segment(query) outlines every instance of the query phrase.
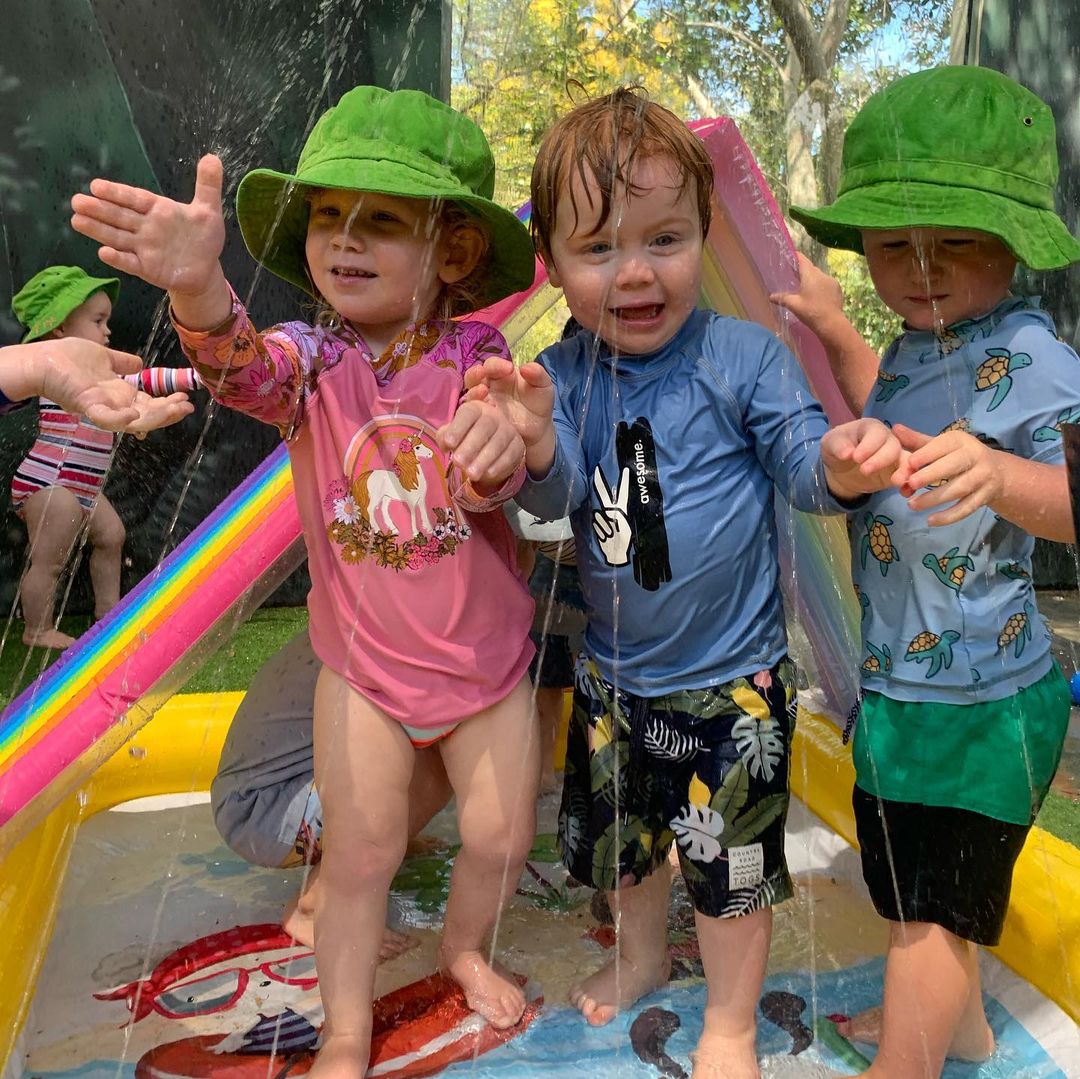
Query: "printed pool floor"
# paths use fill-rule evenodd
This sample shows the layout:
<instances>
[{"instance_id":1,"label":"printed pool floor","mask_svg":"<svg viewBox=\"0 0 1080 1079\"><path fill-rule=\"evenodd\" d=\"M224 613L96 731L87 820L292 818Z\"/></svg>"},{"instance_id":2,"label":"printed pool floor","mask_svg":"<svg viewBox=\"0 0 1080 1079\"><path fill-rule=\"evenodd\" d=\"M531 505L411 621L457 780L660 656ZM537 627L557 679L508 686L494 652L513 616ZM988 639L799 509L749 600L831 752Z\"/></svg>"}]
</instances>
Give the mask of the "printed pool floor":
<instances>
[{"instance_id":1,"label":"printed pool floor","mask_svg":"<svg viewBox=\"0 0 1080 1079\"><path fill-rule=\"evenodd\" d=\"M144 800L95 817L84 825L75 844L57 923L26 1030L24 1075L50 1079L204 1079L281 1079L302 1074L311 1062L307 1048L322 1019L311 959L274 928L284 902L299 886L299 872L251 868L221 844L204 797ZM566 1002L569 984L603 962L612 931L595 918L591 892L569 882L554 855L555 799L542 799L538 842L497 937L502 962L529 977L530 1023L504 1043L489 1047L484 1025L444 1000L428 1012L389 1023L381 1064L368 1072L383 1079L431 1073L441 1057L480 1042L481 1055L439 1069L439 1075L503 1079L571 1075L613 1077L688 1076L705 996L689 905L677 882L672 908L673 979L663 991L647 996L606 1028L590 1029ZM792 804L787 846L798 895L778 908L769 972L759 1014L759 1049L767 1076L856 1075L857 1059L827 1036L829 1013L854 1012L879 1000L886 931L862 891L858 855L798 803ZM986 1065L948 1065L946 1079L1080 1077L1080 1034L1065 1014L987 954L983 956L984 986L1000 1048ZM431 972L453 851L453 819L444 812L409 853L392 895L394 918L420 941L416 948L380 968L377 992L411 998Z\"/></svg>"}]
</instances>

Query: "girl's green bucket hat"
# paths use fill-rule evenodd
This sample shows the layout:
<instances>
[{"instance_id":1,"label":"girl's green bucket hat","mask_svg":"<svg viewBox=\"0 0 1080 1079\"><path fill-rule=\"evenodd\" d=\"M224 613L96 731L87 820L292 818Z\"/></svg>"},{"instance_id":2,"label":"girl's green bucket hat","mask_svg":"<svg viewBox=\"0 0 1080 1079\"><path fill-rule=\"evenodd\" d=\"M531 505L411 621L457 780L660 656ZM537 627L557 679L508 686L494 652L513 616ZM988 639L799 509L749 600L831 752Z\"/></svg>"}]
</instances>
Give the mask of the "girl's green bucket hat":
<instances>
[{"instance_id":1,"label":"girl's green bucket hat","mask_svg":"<svg viewBox=\"0 0 1080 1079\"><path fill-rule=\"evenodd\" d=\"M977 230L999 237L1021 263L1035 270L1059 269L1080 259L1080 246L1055 212L1054 193L1059 174L1054 121L1050 109L1034 94L998 71L973 66L948 66L903 76L872 96L854 118L845 136L839 194L832 205L818 209L791 207L790 214L815 239L827 246L862 251L860 229L935 227Z\"/></svg>"},{"instance_id":2,"label":"girl's green bucket hat","mask_svg":"<svg viewBox=\"0 0 1080 1079\"><path fill-rule=\"evenodd\" d=\"M387 91L373 86L359 86L349 91L317 121L304 146L293 175L260 168L245 175L238 188L236 199L238 223L249 251L263 267L313 295L304 255L308 218L307 196L312 188L334 188L452 202L485 223L491 240L478 298L484 306L532 285L535 258L528 230L514 214L493 202L495 165L487 139L475 123L431 96L416 90Z\"/></svg>"},{"instance_id":3,"label":"girl's green bucket hat","mask_svg":"<svg viewBox=\"0 0 1080 1079\"><path fill-rule=\"evenodd\" d=\"M57 265L45 268L34 275L12 299L12 309L17 319L28 328L22 342L37 340L59 327L70 314L97 292L104 290L114 306L118 299L120 282L118 278L93 278L79 267Z\"/></svg>"}]
</instances>

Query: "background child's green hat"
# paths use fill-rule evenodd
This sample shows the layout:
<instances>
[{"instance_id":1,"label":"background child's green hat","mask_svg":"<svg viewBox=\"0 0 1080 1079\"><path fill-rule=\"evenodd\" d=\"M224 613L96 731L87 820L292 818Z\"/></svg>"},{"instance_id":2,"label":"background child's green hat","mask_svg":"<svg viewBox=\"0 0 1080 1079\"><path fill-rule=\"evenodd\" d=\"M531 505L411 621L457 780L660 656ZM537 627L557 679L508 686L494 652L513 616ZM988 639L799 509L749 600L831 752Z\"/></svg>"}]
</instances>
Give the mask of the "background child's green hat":
<instances>
[{"instance_id":1,"label":"background child's green hat","mask_svg":"<svg viewBox=\"0 0 1080 1079\"><path fill-rule=\"evenodd\" d=\"M96 292L105 290L114 306L119 295L120 281L116 278L93 278L79 267L57 265L45 268L34 275L12 299L12 309L17 319L28 328L22 342L32 341L44 336L61 325L70 313L87 301Z\"/></svg>"},{"instance_id":2,"label":"background child's green hat","mask_svg":"<svg viewBox=\"0 0 1080 1079\"><path fill-rule=\"evenodd\" d=\"M293 175L260 168L247 174L238 186L236 201L238 222L247 247L261 266L312 294L304 256L308 219L307 195L311 188L335 188L452 202L485 223L491 241L478 298L483 306L530 286L534 275L534 252L528 231L514 214L493 202L495 167L488 141L476 123L427 94L412 90L389 91L373 86L359 86L349 91L317 121L306 142Z\"/></svg>"},{"instance_id":3,"label":"background child's green hat","mask_svg":"<svg viewBox=\"0 0 1080 1079\"><path fill-rule=\"evenodd\" d=\"M1021 263L1035 270L1062 268L1080 259L1080 246L1055 212L1054 195L1059 171L1052 111L1034 94L998 71L973 66L948 66L903 76L869 98L845 134L839 195L831 205L818 209L791 207L791 216L822 244L862 252L860 229L937 227L979 230L999 237Z\"/></svg>"}]
</instances>

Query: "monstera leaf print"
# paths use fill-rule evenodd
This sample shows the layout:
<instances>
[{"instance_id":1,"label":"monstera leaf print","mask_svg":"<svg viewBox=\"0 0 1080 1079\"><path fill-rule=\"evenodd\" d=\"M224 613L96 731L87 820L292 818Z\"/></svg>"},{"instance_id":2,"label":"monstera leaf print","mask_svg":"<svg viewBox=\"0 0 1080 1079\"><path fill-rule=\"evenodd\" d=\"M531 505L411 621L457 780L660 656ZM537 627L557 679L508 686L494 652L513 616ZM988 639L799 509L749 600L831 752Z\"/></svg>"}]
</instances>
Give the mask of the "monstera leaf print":
<instances>
[{"instance_id":1,"label":"monstera leaf print","mask_svg":"<svg viewBox=\"0 0 1080 1079\"><path fill-rule=\"evenodd\" d=\"M761 719L746 714L732 724L732 735L743 762L755 779L763 775L766 781L772 781L777 766L784 754L784 741L777 722L770 714Z\"/></svg>"},{"instance_id":2,"label":"monstera leaf print","mask_svg":"<svg viewBox=\"0 0 1080 1079\"><path fill-rule=\"evenodd\" d=\"M714 861L721 854L722 846L718 838L724 830L724 818L707 805L696 805L692 803L686 806L681 815L671 821L671 826L677 837L678 841L691 859L706 863Z\"/></svg>"}]
</instances>

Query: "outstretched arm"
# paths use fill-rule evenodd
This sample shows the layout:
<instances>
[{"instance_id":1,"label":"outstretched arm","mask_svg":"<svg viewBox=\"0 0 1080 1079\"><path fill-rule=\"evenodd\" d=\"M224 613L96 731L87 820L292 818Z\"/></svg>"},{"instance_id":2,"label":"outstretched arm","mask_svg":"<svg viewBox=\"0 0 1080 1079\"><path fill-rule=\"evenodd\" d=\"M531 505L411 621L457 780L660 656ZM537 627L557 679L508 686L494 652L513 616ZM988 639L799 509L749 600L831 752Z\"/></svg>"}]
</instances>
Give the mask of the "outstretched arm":
<instances>
[{"instance_id":1,"label":"outstretched arm","mask_svg":"<svg viewBox=\"0 0 1080 1079\"><path fill-rule=\"evenodd\" d=\"M175 423L194 410L183 394L156 399L140 394L119 375L129 375L142 366L138 356L109 349L82 338L69 337L43 340L0 348L0 390L9 400L16 401L35 396L45 396L69 412L82 415L98 426L113 431L142 432Z\"/></svg>"},{"instance_id":2,"label":"outstretched arm","mask_svg":"<svg viewBox=\"0 0 1080 1079\"><path fill-rule=\"evenodd\" d=\"M900 491L909 497L909 508L919 512L953 504L930 515L926 522L932 526L952 524L985 505L1001 517L1039 538L1070 543L1076 542L1066 467L1040 462L992 448L968 433L953 430L931 437L897 423L892 430L908 451L910 474Z\"/></svg>"},{"instance_id":3,"label":"outstretched arm","mask_svg":"<svg viewBox=\"0 0 1080 1079\"><path fill-rule=\"evenodd\" d=\"M837 281L816 267L813 262L799 252L800 285L798 291L771 294L770 300L790 311L818 336L824 346L829 363L845 401L855 415L860 416L877 377L879 358L846 317L843 310L843 294Z\"/></svg>"},{"instance_id":4,"label":"outstretched arm","mask_svg":"<svg viewBox=\"0 0 1080 1079\"><path fill-rule=\"evenodd\" d=\"M223 173L219 158L207 154L198 162L193 200L185 204L150 191L98 178L90 183L90 194L76 194L72 199L72 228L102 245L97 254L105 264L168 291L175 319L192 330L209 330L223 323L231 313L231 297L219 262L225 235L221 205Z\"/></svg>"}]
</instances>

